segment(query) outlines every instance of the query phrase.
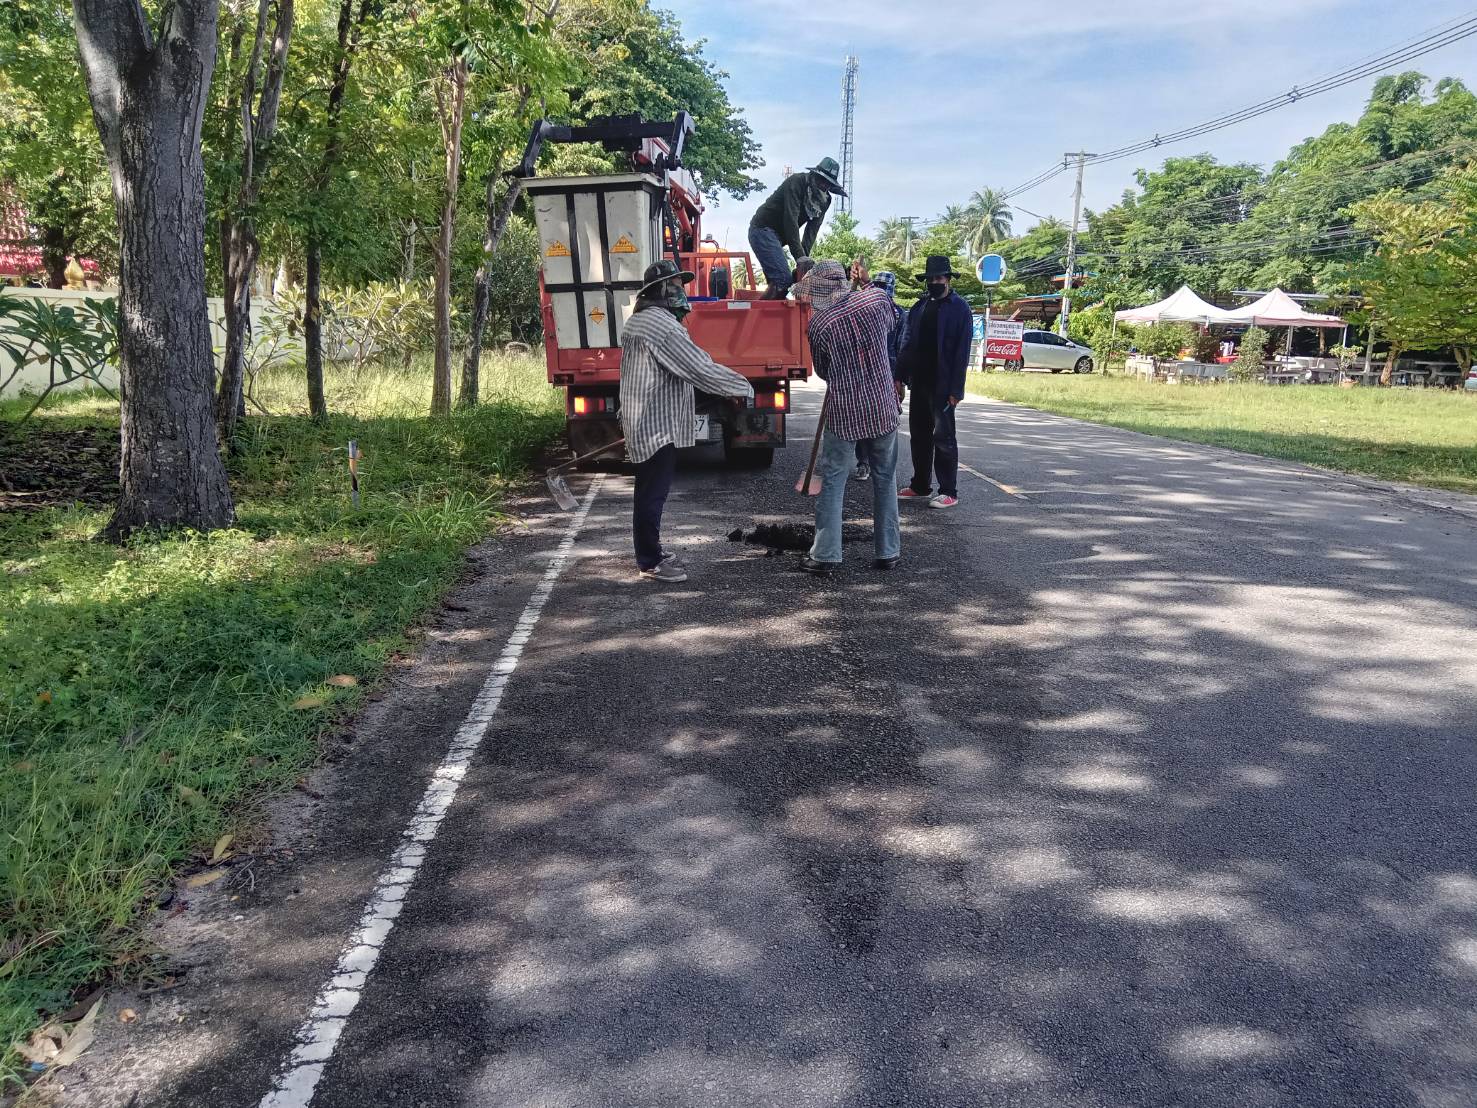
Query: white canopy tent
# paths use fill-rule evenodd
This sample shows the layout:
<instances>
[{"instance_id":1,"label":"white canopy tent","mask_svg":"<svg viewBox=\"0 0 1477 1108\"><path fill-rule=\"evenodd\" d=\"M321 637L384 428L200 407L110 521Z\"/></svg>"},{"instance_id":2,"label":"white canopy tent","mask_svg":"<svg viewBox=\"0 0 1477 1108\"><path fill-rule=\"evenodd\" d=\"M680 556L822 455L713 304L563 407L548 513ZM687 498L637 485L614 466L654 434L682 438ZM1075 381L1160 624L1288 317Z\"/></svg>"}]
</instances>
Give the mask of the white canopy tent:
<instances>
[{"instance_id":1,"label":"white canopy tent","mask_svg":"<svg viewBox=\"0 0 1477 1108\"><path fill-rule=\"evenodd\" d=\"M1154 304L1117 311L1114 315L1115 321L1135 323L1185 322L1204 325L1231 322L1228 312L1205 301L1186 284L1169 297Z\"/></svg>"},{"instance_id":2,"label":"white canopy tent","mask_svg":"<svg viewBox=\"0 0 1477 1108\"><path fill-rule=\"evenodd\" d=\"M1336 316L1310 312L1277 287L1251 304L1224 312L1220 322L1242 325L1297 328L1304 327L1334 329L1346 327L1345 321Z\"/></svg>"}]
</instances>

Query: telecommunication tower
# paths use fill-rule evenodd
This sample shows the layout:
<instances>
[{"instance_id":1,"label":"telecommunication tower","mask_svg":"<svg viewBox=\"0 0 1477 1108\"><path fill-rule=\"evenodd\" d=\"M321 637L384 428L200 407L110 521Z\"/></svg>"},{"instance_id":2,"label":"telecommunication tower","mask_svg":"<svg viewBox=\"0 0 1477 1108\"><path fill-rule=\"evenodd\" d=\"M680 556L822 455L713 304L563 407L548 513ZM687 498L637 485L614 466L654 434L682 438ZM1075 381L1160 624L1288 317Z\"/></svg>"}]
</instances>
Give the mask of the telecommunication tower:
<instances>
[{"instance_id":1,"label":"telecommunication tower","mask_svg":"<svg viewBox=\"0 0 1477 1108\"><path fill-rule=\"evenodd\" d=\"M839 199L839 212L853 212L854 172L854 121L859 62L855 55L847 55L843 85L843 131L840 152L841 174L841 184L846 194Z\"/></svg>"}]
</instances>

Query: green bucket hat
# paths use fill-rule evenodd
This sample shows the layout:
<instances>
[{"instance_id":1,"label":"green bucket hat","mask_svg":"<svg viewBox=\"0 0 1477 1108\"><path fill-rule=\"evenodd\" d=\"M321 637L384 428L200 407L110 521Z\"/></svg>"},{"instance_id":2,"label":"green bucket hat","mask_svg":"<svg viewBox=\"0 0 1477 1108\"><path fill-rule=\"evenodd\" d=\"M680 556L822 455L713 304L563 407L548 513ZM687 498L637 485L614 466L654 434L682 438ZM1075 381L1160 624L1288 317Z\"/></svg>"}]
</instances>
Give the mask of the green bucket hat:
<instances>
[{"instance_id":1,"label":"green bucket hat","mask_svg":"<svg viewBox=\"0 0 1477 1108\"><path fill-rule=\"evenodd\" d=\"M826 156L818 164L809 168L809 172L819 175L823 180L829 190L842 196L847 196L846 192L842 187L839 180L840 168L835 159Z\"/></svg>"}]
</instances>

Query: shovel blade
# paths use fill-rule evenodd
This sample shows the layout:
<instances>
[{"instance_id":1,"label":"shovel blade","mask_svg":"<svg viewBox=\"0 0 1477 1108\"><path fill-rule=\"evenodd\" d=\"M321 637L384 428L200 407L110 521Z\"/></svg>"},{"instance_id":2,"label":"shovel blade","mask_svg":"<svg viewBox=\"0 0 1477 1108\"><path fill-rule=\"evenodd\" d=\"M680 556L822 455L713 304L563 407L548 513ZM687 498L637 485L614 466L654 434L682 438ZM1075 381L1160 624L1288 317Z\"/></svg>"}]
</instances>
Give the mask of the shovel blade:
<instances>
[{"instance_id":1,"label":"shovel blade","mask_svg":"<svg viewBox=\"0 0 1477 1108\"><path fill-rule=\"evenodd\" d=\"M795 484L795 491L804 495L818 496L822 489L822 477L818 474L813 474L810 478L808 483L803 475Z\"/></svg>"},{"instance_id":2,"label":"shovel blade","mask_svg":"<svg viewBox=\"0 0 1477 1108\"><path fill-rule=\"evenodd\" d=\"M546 484L551 495L560 509L567 511L575 509L578 505L578 501L571 491L562 475L553 474L546 476Z\"/></svg>"}]
</instances>

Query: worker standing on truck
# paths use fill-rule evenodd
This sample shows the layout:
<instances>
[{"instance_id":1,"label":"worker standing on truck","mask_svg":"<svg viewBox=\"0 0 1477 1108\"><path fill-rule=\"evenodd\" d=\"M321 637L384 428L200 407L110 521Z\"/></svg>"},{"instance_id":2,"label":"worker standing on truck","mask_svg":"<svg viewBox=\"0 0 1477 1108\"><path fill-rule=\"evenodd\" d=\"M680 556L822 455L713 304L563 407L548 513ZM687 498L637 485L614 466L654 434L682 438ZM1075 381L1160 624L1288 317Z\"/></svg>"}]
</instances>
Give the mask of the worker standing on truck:
<instances>
[{"instance_id":1,"label":"worker standing on truck","mask_svg":"<svg viewBox=\"0 0 1477 1108\"><path fill-rule=\"evenodd\" d=\"M833 158L825 158L805 172L790 175L760 206L752 218L748 233L750 245L764 273L767 287L764 299L784 299L792 283L792 272L784 252L786 247L797 262L810 254L830 205L832 194L847 195L839 181L839 166Z\"/></svg>"},{"instance_id":2,"label":"worker standing on truck","mask_svg":"<svg viewBox=\"0 0 1477 1108\"><path fill-rule=\"evenodd\" d=\"M890 296L868 285L854 291L840 262L820 261L810 275L812 303L816 311L808 327L815 370L827 383L827 422L823 433L819 466L823 484L816 506L815 543L799 563L802 571L823 576L840 566L842 559L842 517L845 486L860 444L876 477L873 486L874 567L886 570L896 567L901 552L895 483L900 386L895 383L889 360L888 345L897 324Z\"/></svg>"},{"instance_id":3,"label":"worker standing on truck","mask_svg":"<svg viewBox=\"0 0 1477 1108\"><path fill-rule=\"evenodd\" d=\"M684 286L693 281L694 273L680 270L673 260L663 259L646 268L631 319L625 325L621 349L620 413L629 460L635 465L633 536L636 561L642 578L673 584L688 580L681 558L662 549L660 531L664 505L673 482L677 448L695 445L696 407L694 385L716 396L753 399L754 389L743 376L717 363L693 341L682 322L691 309Z\"/></svg>"}]
</instances>

